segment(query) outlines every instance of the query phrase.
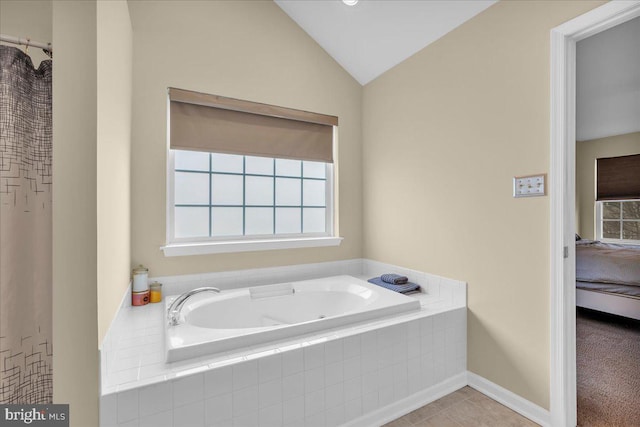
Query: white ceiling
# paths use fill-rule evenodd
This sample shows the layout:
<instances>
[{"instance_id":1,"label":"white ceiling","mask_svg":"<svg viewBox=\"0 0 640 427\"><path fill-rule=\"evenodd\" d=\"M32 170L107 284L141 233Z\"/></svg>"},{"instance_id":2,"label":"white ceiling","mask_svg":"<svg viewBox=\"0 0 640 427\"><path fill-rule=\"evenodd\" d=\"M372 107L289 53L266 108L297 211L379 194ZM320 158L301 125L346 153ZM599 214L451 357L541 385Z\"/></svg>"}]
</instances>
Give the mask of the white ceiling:
<instances>
[{"instance_id":1,"label":"white ceiling","mask_svg":"<svg viewBox=\"0 0 640 427\"><path fill-rule=\"evenodd\" d=\"M577 64L576 73L576 139L581 141L594 139L640 131L640 17L627 22L578 42L576 53Z\"/></svg>"},{"instance_id":2,"label":"white ceiling","mask_svg":"<svg viewBox=\"0 0 640 427\"><path fill-rule=\"evenodd\" d=\"M274 0L284 11L321 46L348 72L362 85L369 82L495 3L493 0L361 0L354 6L347 6L340 0Z\"/></svg>"}]
</instances>

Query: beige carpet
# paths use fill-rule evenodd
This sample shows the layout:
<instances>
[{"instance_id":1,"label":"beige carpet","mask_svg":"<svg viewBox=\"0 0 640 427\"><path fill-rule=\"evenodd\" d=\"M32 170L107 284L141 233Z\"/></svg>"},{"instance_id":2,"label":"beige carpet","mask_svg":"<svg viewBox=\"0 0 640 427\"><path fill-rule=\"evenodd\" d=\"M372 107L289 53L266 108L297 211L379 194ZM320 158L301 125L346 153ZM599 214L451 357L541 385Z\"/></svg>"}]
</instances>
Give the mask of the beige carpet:
<instances>
[{"instance_id":1,"label":"beige carpet","mask_svg":"<svg viewBox=\"0 0 640 427\"><path fill-rule=\"evenodd\" d=\"M578 427L640 427L640 322L584 309L578 309L577 320L577 380L578 408Z\"/></svg>"}]
</instances>

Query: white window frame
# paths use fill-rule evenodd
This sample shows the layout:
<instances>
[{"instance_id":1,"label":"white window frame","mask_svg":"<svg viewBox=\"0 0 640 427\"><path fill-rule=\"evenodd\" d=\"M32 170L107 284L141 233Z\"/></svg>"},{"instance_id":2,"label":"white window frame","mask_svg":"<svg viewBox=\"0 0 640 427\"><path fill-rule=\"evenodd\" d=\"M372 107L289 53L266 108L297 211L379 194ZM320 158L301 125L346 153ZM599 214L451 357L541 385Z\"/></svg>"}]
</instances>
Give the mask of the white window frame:
<instances>
[{"instance_id":1,"label":"white window frame","mask_svg":"<svg viewBox=\"0 0 640 427\"><path fill-rule=\"evenodd\" d=\"M178 256L241 252L316 247L337 246L341 244L342 238L338 237L337 206L337 127L334 126L334 164L328 163L326 171L326 193L325 197L326 205L326 233L283 234L219 237L175 238L175 152L167 146L167 161L166 244L160 248L166 256Z\"/></svg>"},{"instance_id":2,"label":"white window frame","mask_svg":"<svg viewBox=\"0 0 640 427\"><path fill-rule=\"evenodd\" d=\"M625 202L631 200L605 200L603 201L596 201L596 239L600 241L608 243L612 243L632 245L640 245L640 240L624 239L618 239L604 238L603 235L603 208L602 210L603 203L610 202ZM625 221L621 218L620 223ZM621 216L622 214L622 208L621 210Z\"/></svg>"}]
</instances>

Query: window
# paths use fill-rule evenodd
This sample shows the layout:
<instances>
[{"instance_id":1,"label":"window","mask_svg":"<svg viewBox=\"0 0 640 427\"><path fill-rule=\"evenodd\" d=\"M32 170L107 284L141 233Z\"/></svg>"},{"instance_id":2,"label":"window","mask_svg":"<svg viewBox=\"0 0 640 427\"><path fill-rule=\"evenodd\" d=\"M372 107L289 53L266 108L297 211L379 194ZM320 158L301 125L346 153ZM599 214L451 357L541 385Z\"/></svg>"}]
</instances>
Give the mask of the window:
<instances>
[{"instance_id":1,"label":"window","mask_svg":"<svg viewBox=\"0 0 640 427\"><path fill-rule=\"evenodd\" d=\"M333 150L337 118L181 90L170 89L167 209L167 245L162 248L167 256L177 255L338 245L341 239L335 236L334 217L334 167Z\"/></svg>"},{"instance_id":2,"label":"window","mask_svg":"<svg viewBox=\"0 0 640 427\"><path fill-rule=\"evenodd\" d=\"M217 239L280 236L329 236L331 232L331 164L318 162L190 151L173 150L174 193L174 233L174 241L187 241L197 239Z\"/></svg>"},{"instance_id":3,"label":"window","mask_svg":"<svg viewBox=\"0 0 640 427\"><path fill-rule=\"evenodd\" d=\"M596 235L598 239L625 243L640 244L640 154L605 158L597 158L596 163Z\"/></svg>"},{"instance_id":4,"label":"window","mask_svg":"<svg viewBox=\"0 0 640 427\"><path fill-rule=\"evenodd\" d=\"M605 201L597 202L597 223L598 227L597 234L599 240L614 240L623 243L640 243L640 200L623 200L619 201Z\"/></svg>"}]
</instances>

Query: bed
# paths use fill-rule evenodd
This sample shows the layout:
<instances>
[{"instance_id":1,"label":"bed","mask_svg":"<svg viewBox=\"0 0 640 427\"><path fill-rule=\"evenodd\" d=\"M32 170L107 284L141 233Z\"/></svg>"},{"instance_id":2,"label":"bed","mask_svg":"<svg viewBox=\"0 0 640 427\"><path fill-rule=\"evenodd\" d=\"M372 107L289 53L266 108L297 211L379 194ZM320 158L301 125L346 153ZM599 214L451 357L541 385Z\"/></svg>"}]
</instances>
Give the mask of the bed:
<instances>
[{"instance_id":1,"label":"bed","mask_svg":"<svg viewBox=\"0 0 640 427\"><path fill-rule=\"evenodd\" d=\"M614 314L640 320L640 246L615 244L589 240L577 240L576 245L576 302L578 306Z\"/></svg>"}]
</instances>

